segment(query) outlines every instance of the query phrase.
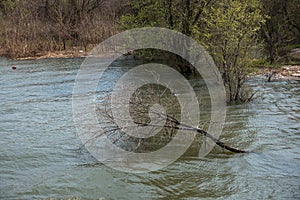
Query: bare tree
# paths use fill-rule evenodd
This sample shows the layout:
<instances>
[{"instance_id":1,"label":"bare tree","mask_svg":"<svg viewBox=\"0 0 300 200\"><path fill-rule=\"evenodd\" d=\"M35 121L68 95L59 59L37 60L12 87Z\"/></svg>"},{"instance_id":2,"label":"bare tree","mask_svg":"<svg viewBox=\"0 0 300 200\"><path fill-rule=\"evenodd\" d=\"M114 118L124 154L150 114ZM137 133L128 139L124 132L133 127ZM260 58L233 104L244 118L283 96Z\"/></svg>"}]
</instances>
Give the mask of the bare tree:
<instances>
[{"instance_id":1,"label":"bare tree","mask_svg":"<svg viewBox=\"0 0 300 200\"><path fill-rule=\"evenodd\" d=\"M73 49L73 47L84 48L87 52L89 44L92 47L117 32L117 19L120 12L120 5L119 1L100 0L27 0L20 1L4 0L0 2L1 19L0 18L3 29L1 34L3 39L3 48L9 57L22 57L33 56L50 51Z\"/></svg>"}]
</instances>

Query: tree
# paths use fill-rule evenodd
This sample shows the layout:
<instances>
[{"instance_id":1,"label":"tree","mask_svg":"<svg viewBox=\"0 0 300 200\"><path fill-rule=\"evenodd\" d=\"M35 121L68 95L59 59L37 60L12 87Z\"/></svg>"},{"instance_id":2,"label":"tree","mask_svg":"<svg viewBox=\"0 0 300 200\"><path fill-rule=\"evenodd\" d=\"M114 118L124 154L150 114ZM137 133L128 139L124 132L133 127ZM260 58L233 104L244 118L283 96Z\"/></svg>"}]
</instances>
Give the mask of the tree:
<instances>
[{"instance_id":1,"label":"tree","mask_svg":"<svg viewBox=\"0 0 300 200\"><path fill-rule=\"evenodd\" d=\"M92 42L95 37L93 33L97 32L101 33L98 26L94 25L100 20L98 15L103 14L103 10L105 10L105 0L96 1L98 0L62 0L47 0L45 3L45 15L51 20L53 24L57 29L58 40L62 41L64 51L66 48L66 43L68 40L72 41L72 46L78 46L79 41L87 50L87 45Z\"/></svg>"},{"instance_id":2,"label":"tree","mask_svg":"<svg viewBox=\"0 0 300 200\"><path fill-rule=\"evenodd\" d=\"M14 55L23 56L29 51L32 51L32 49L42 45L38 44L39 42L39 36L37 33L37 24L32 19L36 18L35 13L37 12L29 12L35 8L35 4L30 4L26 1L19 1L7 0L1 2L2 8L3 18L3 37L5 38L4 42L4 46L8 55L13 57ZM30 40L35 40L37 43L31 43Z\"/></svg>"},{"instance_id":3,"label":"tree","mask_svg":"<svg viewBox=\"0 0 300 200\"><path fill-rule=\"evenodd\" d=\"M121 9L119 1L115 0L111 1L107 0L24 0L1 0L0 3L1 28L0 32L2 41L1 44L5 50L7 56L14 58L19 57L35 56L42 53L64 50L75 47L83 47L86 51L89 45L95 45L113 34L117 33L116 22Z\"/></svg>"},{"instance_id":4,"label":"tree","mask_svg":"<svg viewBox=\"0 0 300 200\"><path fill-rule=\"evenodd\" d=\"M204 31L198 30L199 27L195 27L194 30L198 31L200 41L202 41L214 58L222 73L224 82L228 90L229 101L245 101L249 100L249 96L245 96L245 92L243 89L244 84L247 79L249 60L250 57L249 52L253 44L253 38L256 37L258 31L265 21L265 17L262 12L262 7L259 0L247 0L243 1L235 0L216 1L215 4L207 9L204 17L205 27Z\"/></svg>"},{"instance_id":5,"label":"tree","mask_svg":"<svg viewBox=\"0 0 300 200\"><path fill-rule=\"evenodd\" d=\"M267 57L271 64L280 62L288 60L287 59L288 50L287 46L290 45L300 43L300 16L299 12L300 6L300 1L296 0L288 0L284 1L278 0L262 0L263 4L263 10L269 17L266 22L262 27L261 36L264 46L264 50Z\"/></svg>"},{"instance_id":6,"label":"tree","mask_svg":"<svg viewBox=\"0 0 300 200\"><path fill-rule=\"evenodd\" d=\"M147 1L139 0L134 0L132 1L127 1L125 5L127 6L129 11L124 15L120 18L121 24L121 29L129 29L141 27L164 27L181 32L188 36L192 36L192 29L199 21L206 6L213 2L212 0L151 0ZM191 67L182 59L177 56L167 57L172 54L167 55L159 52L160 55L155 54L155 52L150 52L151 55L141 55L144 57L149 57L153 59L161 58L167 58L174 61L174 65L183 73L192 73ZM188 44L182 44L182 46L188 46Z\"/></svg>"},{"instance_id":7,"label":"tree","mask_svg":"<svg viewBox=\"0 0 300 200\"><path fill-rule=\"evenodd\" d=\"M247 62L249 58L249 50L253 43L253 37L256 36L257 32L265 21L265 17L262 12L262 8L260 0L247 0L243 1L235 0L219 0L215 1L207 0L170 0L166 1L160 0L153 0L147 1L135 0L128 3L132 9L130 14L124 15L121 19L122 28L131 28L147 26L157 26L170 28L181 32L197 40L206 47L213 56L216 62L223 74L223 78L229 92L229 101L245 101L250 98L243 96L242 88L246 80L247 70ZM182 64L177 58L177 63ZM186 69L187 65L181 67Z\"/></svg>"},{"instance_id":8,"label":"tree","mask_svg":"<svg viewBox=\"0 0 300 200\"><path fill-rule=\"evenodd\" d=\"M198 23L206 6L207 6L213 2L212 0L151 0L147 1L139 0L135 0L131 1L128 1L124 4L129 8L127 13L121 17L121 28L126 29L149 26L164 27L179 31L183 33L188 36L191 36L192 32L192 27L197 23Z\"/></svg>"}]
</instances>

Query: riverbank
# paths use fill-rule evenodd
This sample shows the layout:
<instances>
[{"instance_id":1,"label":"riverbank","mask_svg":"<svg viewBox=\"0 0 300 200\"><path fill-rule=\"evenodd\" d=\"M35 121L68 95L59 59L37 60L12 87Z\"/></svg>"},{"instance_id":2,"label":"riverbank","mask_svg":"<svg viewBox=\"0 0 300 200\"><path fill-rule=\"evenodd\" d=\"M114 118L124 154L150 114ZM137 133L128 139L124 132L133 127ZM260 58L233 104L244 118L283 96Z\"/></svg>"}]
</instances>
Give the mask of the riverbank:
<instances>
[{"instance_id":1,"label":"riverbank","mask_svg":"<svg viewBox=\"0 0 300 200\"><path fill-rule=\"evenodd\" d=\"M254 70L250 75L250 77L261 76L265 76L269 81L278 80L300 80L300 65L282 65L281 67L277 67L263 66L255 67ZM16 60L36 60L54 58L84 58L88 56L89 55L89 51L85 51L80 48L73 48L72 50L54 51L55 52L40 53L34 56L24 57L14 59Z\"/></svg>"},{"instance_id":2,"label":"riverbank","mask_svg":"<svg viewBox=\"0 0 300 200\"><path fill-rule=\"evenodd\" d=\"M55 51L53 52L41 53L35 56L30 57L32 56L26 57L16 58L16 60L33 60L40 59L57 58L78 58L85 57L90 53L80 49L75 49L73 50Z\"/></svg>"},{"instance_id":3,"label":"riverbank","mask_svg":"<svg viewBox=\"0 0 300 200\"><path fill-rule=\"evenodd\" d=\"M278 68L266 67L262 66L262 67L256 69L250 76L254 77L257 76L265 76L268 81L279 80L300 80L300 65L284 65Z\"/></svg>"}]
</instances>

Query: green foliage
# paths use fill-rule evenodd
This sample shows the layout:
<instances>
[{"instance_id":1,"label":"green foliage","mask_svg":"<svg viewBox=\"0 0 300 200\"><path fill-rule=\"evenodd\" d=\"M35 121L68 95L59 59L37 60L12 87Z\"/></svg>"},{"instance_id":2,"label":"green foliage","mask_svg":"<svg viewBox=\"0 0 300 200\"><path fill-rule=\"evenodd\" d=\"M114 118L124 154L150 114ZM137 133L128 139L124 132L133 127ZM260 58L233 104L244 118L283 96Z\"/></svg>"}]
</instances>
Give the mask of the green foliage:
<instances>
[{"instance_id":1,"label":"green foliage","mask_svg":"<svg viewBox=\"0 0 300 200\"><path fill-rule=\"evenodd\" d=\"M163 19L165 18L165 11L163 3L165 1L161 0L152 0L146 1L138 0L128 1L127 6L128 6L132 9L132 13L123 15L120 20L121 24L121 29L129 29L141 27L165 27L166 25Z\"/></svg>"},{"instance_id":2,"label":"green foliage","mask_svg":"<svg viewBox=\"0 0 300 200\"><path fill-rule=\"evenodd\" d=\"M120 22L120 28L123 30L135 28L140 27L163 27L172 29L183 33L191 37L193 26L200 21L205 5L206 7L211 0L185 0L187 1L179 0L146 0L148 1L140 0L126 0L126 6L129 7L129 11L121 17ZM190 73L191 69L187 64L177 57L171 58L175 60L176 65L179 66L181 72L185 72ZM148 52L147 58L159 59L162 57L164 58L169 57L164 54L156 55L152 52ZM182 47L188 44L181 44Z\"/></svg>"},{"instance_id":3,"label":"green foliage","mask_svg":"<svg viewBox=\"0 0 300 200\"><path fill-rule=\"evenodd\" d=\"M223 74L224 81L228 88L230 101L241 101L243 96L242 88L249 70L250 49L255 41L253 41L261 27L265 22L266 16L262 12L262 6L260 0L218 0L214 1L204 0L201 1L189 0L184 1L180 0L171 0L167 1L157 0L146 1L146 3L140 0L128 1L133 11L129 14L125 15L121 18L121 24L123 29L147 26L160 26L174 29L194 38L209 50Z\"/></svg>"},{"instance_id":4,"label":"green foliage","mask_svg":"<svg viewBox=\"0 0 300 200\"><path fill-rule=\"evenodd\" d=\"M203 11L204 7L208 5L211 0L152 0L127 0L125 5L130 8L128 13L127 13L121 17L120 22L121 29L128 29L140 27L164 27L168 28L182 32L187 35L190 35L191 30L194 24L201 20L201 15Z\"/></svg>"},{"instance_id":5,"label":"green foliage","mask_svg":"<svg viewBox=\"0 0 300 200\"><path fill-rule=\"evenodd\" d=\"M266 17L262 12L262 7L259 0L246 0L242 1L236 0L226 0L222 1L219 1L205 11L205 16L204 20L206 25L204 30L201 34L201 30L198 31L199 37L209 50L213 56L215 61L223 74L223 78L225 83L228 88L230 101L243 101L243 87L244 83L247 79L247 75L249 71L250 50L253 44L258 31L265 22Z\"/></svg>"},{"instance_id":6,"label":"green foliage","mask_svg":"<svg viewBox=\"0 0 300 200\"><path fill-rule=\"evenodd\" d=\"M162 0L150 0L146 1L138 0L135 0L126 2L126 6L130 7L131 12L124 15L120 18L120 29L125 30L134 28L145 27L166 27L166 21L164 21L166 13L165 14L164 1ZM137 57L147 61L158 59L162 55L156 54L159 52L152 50L140 50L134 52L135 57Z\"/></svg>"}]
</instances>

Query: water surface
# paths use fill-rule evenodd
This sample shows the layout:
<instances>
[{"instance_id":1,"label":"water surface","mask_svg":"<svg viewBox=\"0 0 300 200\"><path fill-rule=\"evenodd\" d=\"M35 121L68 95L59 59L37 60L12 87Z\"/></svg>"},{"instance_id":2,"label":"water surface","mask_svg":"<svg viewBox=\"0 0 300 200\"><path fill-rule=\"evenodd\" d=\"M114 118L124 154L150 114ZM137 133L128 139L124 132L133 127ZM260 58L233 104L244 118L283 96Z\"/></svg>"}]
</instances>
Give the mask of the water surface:
<instances>
[{"instance_id":1,"label":"water surface","mask_svg":"<svg viewBox=\"0 0 300 200\"><path fill-rule=\"evenodd\" d=\"M80 197L89 199L197 199L201 198L212 199L300 199L300 82L294 81L285 81L268 83L261 79L257 79L249 83L258 93L259 98L249 104L239 105L232 105L228 107L226 123L221 140L232 146L255 151L248 154L235 154L229 153L217 147L206 157L201 159L191 156L186 156L162 170L145 174L129 174L111 169L97 162L82 146L81 141L77 138L72 116L72 92L76 75L83 59L52 59L29 61L9 61L1 58L0 63L0 193L0 199L31 199ZM125 66L131 62L118 63L115 69L116 73ZM13 65L17 66L17 70L10 69Z\"/></svg>"}]
</instances>

